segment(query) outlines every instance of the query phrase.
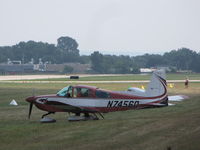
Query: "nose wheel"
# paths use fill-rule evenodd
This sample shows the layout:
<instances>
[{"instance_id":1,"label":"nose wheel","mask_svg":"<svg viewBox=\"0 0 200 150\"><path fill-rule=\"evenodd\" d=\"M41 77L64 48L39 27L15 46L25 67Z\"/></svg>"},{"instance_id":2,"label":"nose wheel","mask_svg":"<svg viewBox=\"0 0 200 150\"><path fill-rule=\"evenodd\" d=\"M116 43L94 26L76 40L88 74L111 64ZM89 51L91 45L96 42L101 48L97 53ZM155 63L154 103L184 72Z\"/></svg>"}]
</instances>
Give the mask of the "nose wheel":
<instances>
[{"instance_id":1,"label":"nose wheel","mask_svg":"<svg viewBox=\"0 0 200 150\"><path fill-rule=\"evenodd\" d=\"M42 116L41 118L43 118L48 115L53 114L55 114L55 112L49 112L43 115Z\"/></svg>"},{"instance_id":2,"label":"nose wheel","mask_svg":"<svg viewBox=\"0 0 200 150\"><path fill-rule=\"evenodd\" d=\"M48 117L45 116L48 116L50 114L54 114L56 112L49 112L43 115L42 116L40 122L43 123L51 123L56 122L56 120L52 118Z\"/></svg>"}]
</instances>

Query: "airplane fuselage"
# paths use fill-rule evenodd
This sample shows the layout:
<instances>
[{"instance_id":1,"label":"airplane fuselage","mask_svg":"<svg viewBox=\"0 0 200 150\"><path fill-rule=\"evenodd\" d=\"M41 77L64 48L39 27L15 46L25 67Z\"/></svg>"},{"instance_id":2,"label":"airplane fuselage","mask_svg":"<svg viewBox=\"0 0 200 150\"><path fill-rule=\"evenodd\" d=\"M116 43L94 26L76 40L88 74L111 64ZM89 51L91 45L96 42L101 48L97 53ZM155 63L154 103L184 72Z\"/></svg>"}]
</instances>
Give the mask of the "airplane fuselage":
<instances>
[{"instance_id":1,"label":"airplane fuselage","mask_svg":"<svg viewBox=\"0 0 200 150\"><path fill-rule=\"evenodd\" d=\"M134 109L138 109L150 107L153 107L166 106L160 103L167 101L167 95L160 96L151 98L146 97L137 99L136 97L124 98L126 99L118 98L71 98L55 96L50 96L44 95L46 96L33 97L35 106L42 110L50 112L75 112L73 113L80 112L110 112L124 110Z\"/></svg>"}]
</instances>

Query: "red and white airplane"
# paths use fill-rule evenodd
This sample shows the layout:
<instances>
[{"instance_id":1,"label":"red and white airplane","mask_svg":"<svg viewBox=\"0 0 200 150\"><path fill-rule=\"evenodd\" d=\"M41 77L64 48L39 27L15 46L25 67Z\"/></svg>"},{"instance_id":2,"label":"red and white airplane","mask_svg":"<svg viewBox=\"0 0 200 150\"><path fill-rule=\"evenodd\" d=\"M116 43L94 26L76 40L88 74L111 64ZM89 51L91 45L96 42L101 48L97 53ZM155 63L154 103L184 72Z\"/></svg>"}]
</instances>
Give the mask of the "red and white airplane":
<instances>
[{"instance_id":1,"label":"red and white airplane","mask_svg":"<svg viewBox=\"0 0 200 150\"><path fill-rule=\"evenodd\" d=\"M75 113L75 115L68 118L69 121L86 120L98 120L97 113L103 118L105 117L100 113L104 113L117 111L121 111L133 109L138 109L155 107L159 107L168 106L167 84L165 78L165 72L162 70L158 70L153 73L150 81L146 90L144 90L137 88L130 88L126 91L111 91L97 88L93 86L79 85L69 86L65 87L56 94L52 95L33 96L26 99L26 101L30 103L29 113L28 117L30 118L31 113L33 104L38 108L44 111L49 112L42 116L41 122L54 122L55 120L50 118L44 117L52 113L59 112L68 112ZM85 115L79 115L83 113Z\"/></svg>"}]
</instances>

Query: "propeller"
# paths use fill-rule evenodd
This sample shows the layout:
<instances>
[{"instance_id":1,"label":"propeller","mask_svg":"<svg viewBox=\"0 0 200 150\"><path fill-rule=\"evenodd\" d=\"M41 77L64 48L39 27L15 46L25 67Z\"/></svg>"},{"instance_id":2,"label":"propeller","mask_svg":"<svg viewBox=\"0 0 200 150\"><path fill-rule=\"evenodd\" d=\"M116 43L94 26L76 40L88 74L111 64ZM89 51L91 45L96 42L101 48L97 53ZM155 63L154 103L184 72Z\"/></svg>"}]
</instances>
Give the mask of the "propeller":
<instances>
[{"instance_id":1,"label":"propeller","mask_svg":"<svg viewBox=\"0 0 200 150\"><path fill-rule=\"evenodd\" d=\"M30 102L29 109L28 119L30 119L31 114L33 105L33 102ZM33 87L32 92L32 96L36 95L35 94L35 89Z\"/></svg>"},{"instance_id":2,"label":"propeller","mask_svg":"<svg viewBox=\"0 0 200 150\"><path fill-rule=\"evenodd\" d=\"M28 120L29 119L30 119L31 114L33 105L33 103L30 103L29 108Z\"/></svg>"}]
</instances>

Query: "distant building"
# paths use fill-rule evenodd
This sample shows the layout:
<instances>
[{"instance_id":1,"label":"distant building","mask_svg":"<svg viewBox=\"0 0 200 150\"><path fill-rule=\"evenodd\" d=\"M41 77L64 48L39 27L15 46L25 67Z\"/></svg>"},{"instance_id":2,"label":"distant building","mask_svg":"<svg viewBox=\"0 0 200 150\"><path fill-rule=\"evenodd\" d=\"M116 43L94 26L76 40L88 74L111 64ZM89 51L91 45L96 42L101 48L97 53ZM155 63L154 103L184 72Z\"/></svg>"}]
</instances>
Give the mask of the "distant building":
<instances>
[{"instance_id":1,"label":"distant building","mask_svg":"<svg viewBox=\"0 0 200 150\"><path fill-rule=\"evenodd\" d=\"M23 73L32 72L34 71L34 65L32 64L22 64L22 61L20 60L11 60L8 58L6 63L1 63L0 66L0 74L17 74L21 73L19 74Z\"/></svg>"},{"instance_id":2,"label":"distant building","mask_svg":"<svg viewBox=\"0 0 200 150\"><path fill-rule=\"evenodd\" d=\"M34 64L34 71L46 71L46 65L44 64Z\"/></svg>"},{"instance_id":3,"label":"distant building","mask_svg":"<svg viewBox=\"0 0 200 150\"><path fill-rule=\"evenodd\" d=\"M14 64L20 64L18 65L22 64L21 60L15 60L11 61L8 57L7 62L7 64L11 65Z\"/></svg>"},{"instance_id":4,"label":"distant building","mask_svg":"<svg viewBox=\"0 0 200 150\"><path fill-rule=\"evenodd\" d=\"M16 74L24 72L33 72L34 65L28 64L0 64L0 74Z\"/></svg>"},{"instance_id":5,"label":"distant building","mask_svg":"<svg viewBox=\"0 0 200 150\"><path fill-rule=\"evenodd\" d=\"M22 61L18 60L12 61L8 58L7 62L5 63L0 64L0 74L17 74L22 73L39 72L37 71L42 72L63 73L66 66L73 68L71 73L86 73L91 70L91 65L89 64L71 63L59 64L51 64L48 62L44 62L43 64L41 57L38 64L34 64L34 59L32 58L30 62L26 64L22 64Z\"/></svg>"},{"instance_id":6,"label":"distant building","mask_svg":"<svg viewBox=\"0 0 200 150\"><path fill-rule=\"evenodd\" d=\"M91 71L91 65L89 64L71 63L66 63L64 64L46 64L45 69L45 71L50 72L63 72L63 71L65 67L65 66L69 66L73 68L73 72L71 73L87 73L90 69Z\"/></svg>"},{"instance_id":7,"label":"distant building","mask_svg":"<svg viewBox=\"0 0 200 150\"><path fill-rule=\"evenodd\" d=\"M192 73L192 70L177 70L177 73Z\"/></svg>"},{"instance_id":8,"label":"distant building","mask_svg":"<svg viewBox=\"0 0 200 150\"><path fill-rule=\"evenodd\" d=\"M168 72L171 72L173 68L173 67L164 66L160 66L156 68L158 69L162 69Z\"/></svg>"},{"instance_id":9,"label":"distant building","mask_svg":"<svg viewBox=\"0 0 200 150\"><path fill-rule=\"evenodd\" d=\"M140 68L140 72L143 73L150 73L156 70L155 68Z\"/></svg>"}]
</instances>

